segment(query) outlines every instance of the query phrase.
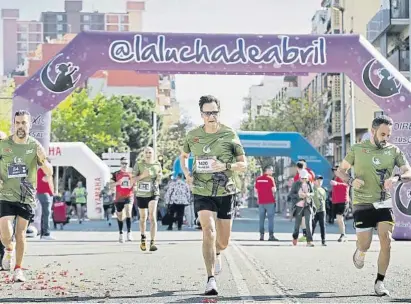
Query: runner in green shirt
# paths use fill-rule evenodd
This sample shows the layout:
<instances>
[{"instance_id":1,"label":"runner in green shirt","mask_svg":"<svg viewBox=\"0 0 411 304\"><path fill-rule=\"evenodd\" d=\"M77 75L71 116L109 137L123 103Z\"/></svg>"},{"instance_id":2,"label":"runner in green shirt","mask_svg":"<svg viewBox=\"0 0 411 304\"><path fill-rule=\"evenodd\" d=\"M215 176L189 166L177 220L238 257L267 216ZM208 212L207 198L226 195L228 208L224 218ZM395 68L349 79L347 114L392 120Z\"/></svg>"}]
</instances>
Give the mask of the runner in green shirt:
<instances>
[{"instance_id":1,"label":"runner in green shirt","mask_svg":"<svg viewBox=\"0 0 411 304\"><path fill-rule=\"evenodd\" d=\"M144 151L144 159L141 161L136 163L133 170L134 181L136 184L136 195L137 205L139 209L140 219L141 242L140 247L141 251L146 251L146 227L147 215L150 220L150 232L151 238L149 251L155 251L158 249L155 243L157 228L157 208L159 196L159 183L162 177L162 171L161 164L155 160L154 150L150 147L146 147Z\"/></svg>"},{"instance_id":2,"label":"runner in green shirt","mask_svg":"<svg viewBox=\"0 0 411 304\"><path fill-rule=\"evenodd\" d=\"M353 145L335 174L354 188L353 199L354 216L357 238L357 248L353 257L354 264L358 269L363 268L366 253L372 243L373 229L377 229L380 242L380 252L378 260L378 272L374 287L376 294L380 296L389 295L389 291L385 287L383 282L390 259L390 251L391 235L394 224L390 191L396 182L409 182L411 178L411 169L403 152L396 146L388 143L392 130L393 121L390 117L383 115L373 119L370 139ZM347 172L352 166L356 178L351 178ZM393 174L395 166L399 168L401 174Z\"/></svg>"},{"instance_id":3,"label":"runner in green shirt","mask_svg":"<svg viewBox=\"0 0 411 304\"><path fill-rule=\"evenodd\" d=\"M38 166L40 166L46 175L50 177L53 173L52 166L48 163L44 149L38 141L29 135L31 124L31 115L26 111L17 111L14 115L14 127L15 133L8 138L0 141L0 219L1 241L6 249L2 262L2 266L4 270L14 270L14 280L18 282L26 281L21 267L25 251L25 239L27 227L34 214L37 180L37 174ZM13 222L16 217L15 233L16 243L15 249L12 241L13 231Z\"/></svg>"},{"instance_id":4,"label":"runner in green shirt","mask_svg":"<svg viewBox=\"0 0 411 304\"><path fill-rule=\"evenodd\" d=\"M217 295L218 293L214 275L221 271L221 259L220 252L228 246L231 232L235 195L237 191L235 177L232 173L245 171L247 166L244 150L237 135L234 130L220 123L219 119L220 107L220 101L212 96L202 96L199 101L199 107L205 124L190 131L186 136L180 161L187 182L192 185L192 192L194 196L194 204L198 214L203 233L203 255L207 271L208 279L205 291L205 295ZM191 152L194 157L193 175L191 176L185 164ZM216 228L216 236L212 231Z\"/></svg>"}]
</instances>

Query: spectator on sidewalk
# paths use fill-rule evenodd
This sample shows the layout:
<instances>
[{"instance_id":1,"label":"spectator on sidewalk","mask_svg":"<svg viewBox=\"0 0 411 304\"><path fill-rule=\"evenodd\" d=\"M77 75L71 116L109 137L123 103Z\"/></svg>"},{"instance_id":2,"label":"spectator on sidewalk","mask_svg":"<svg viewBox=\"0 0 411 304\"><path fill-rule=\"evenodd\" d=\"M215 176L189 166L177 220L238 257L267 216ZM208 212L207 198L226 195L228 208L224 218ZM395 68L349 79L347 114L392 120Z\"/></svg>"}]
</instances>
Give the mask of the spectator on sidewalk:
<instances>
[{"instance_id":1,"label":"spectator on sidewalk","mask_svg":"<svg viewBox=\"0 0 411 304\"><path fill-rule=\"evenodd\" d=\"M308 169L307 163L305 159L300 159L297 163L297 172L295 176L294 177L294 182L300 181L300 173L303 169L304 170L309 174L308 180L310 183L314 183L315 179L315 174L309 167ZM305 224L306 222L303 215L301 224L301 228L303 233L303 236L298 240L304 242L305 242L307 237L306 230L306 226Z\"/></svg>"},{"instance_id":2,"label":"spectator on sidewalk","mask_svg":"<svg viewBox=\"0 0 411 304\"><path fill-rule=\"evenodd\" d=\"M182 230L183 221L184 215L184 211L186 206L190 205L191 201L191 197L190 188L188 184L184 181L182 173L179 173L176 180L172 181L169 186L165 195L165 201L169 208L170 215L172 215L172 219L169 223L168 230L172 230L174 219L174 214L176 214L176 218L178 227L178 230Z\"/></svg>"},{"instance_id":3,"label":"spectator on sidewalk","mask_svg":"<svg viewBox=\"0 0 411 304\"><path fill-rule=\"evenodd\" d=\"M266 215L268 220L269 241L279 241L274 235L274 219L276 203L275 199L276 187L275 181L272 175L274 171L273 166L267 166L264 170L263 175L257 178L255 182L255 192L257 195L257 200L259 207L259 211L260 241L264 241L265 227L264 229Z\"/></svg>"},{"instance_id":4,"label":"spectator on sidewalk","mask_svg":"<svg viewBox=\"0 0 411 304\"><path fill-rule=\"evenodd\" d=\"M50 229L51 211L53 203L53 190L54 186L53 181L53 176L46 176L42 168L39 168L37 172L37 198L41 206L41 229L40 236L41 234L41 239L46 240L54 240L50 233Z\"/></svg>"},{"instance_id":5,"label":"spectator on sidewalk","mask_svg":"<svg viewBox=\"0 0 411 304\"><path fill-rule=\"evenodd\" d=\"M320 226L321 238L323 246L327 246L326 243L326 232L325 228L326 210L326 199L327 195L326 190L322 187L323 179L322 175L317 175L314 184L314 203L316 208L316 212L313 221L312 235L313 235L316 227L317 221Z\"/></svg>"},{"instance_id":6,"label":"spectator on sidewalk","mask_svg":"<svg viewBox=\"0 0 411 304\"><path fill-rule=\"evenodd\" d=\"M334 178L330 183L332 187L332 204L333 216L332 218L336 217L337 223L339 227L340 235L338 242L342 242L347 240L345 232L345 216L348 210L349 204L349 185L343 182L339 177L335 176L335 172L338 168L338 166L333 168Z\"/></svg>"}]
</instances>

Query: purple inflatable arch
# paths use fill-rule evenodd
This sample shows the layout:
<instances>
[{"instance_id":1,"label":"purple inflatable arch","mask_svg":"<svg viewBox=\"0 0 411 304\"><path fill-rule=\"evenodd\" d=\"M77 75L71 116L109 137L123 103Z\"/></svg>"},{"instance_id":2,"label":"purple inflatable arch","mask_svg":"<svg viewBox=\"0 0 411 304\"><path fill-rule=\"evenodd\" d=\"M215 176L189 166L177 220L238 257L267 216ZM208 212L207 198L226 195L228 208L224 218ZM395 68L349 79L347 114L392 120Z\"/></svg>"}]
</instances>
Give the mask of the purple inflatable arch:
<instances>
[{"instance_id":1,"label":"purple inflatable arch","mask_svg":"<svg viewBox=\"0 0 411 304\"><path fill-rule=\"evenodd\" d=\"M33 115L33 135L47 147L50 140L51 110L55 107L80 84L98 70L134 70L140 73L255 75L276 75L330 72L344 73L360 87L395 121L393 139L409 157L411 153L411 85L403 75L399 72L367 41L363 37L356 35L328 35L324 36L306 35L230 35L155 33L127 33L81 32L67 46L40 70L15 91L13 110L28 109ZM411 239L411 192L409 186L401 185L394 191L395 202L396 226L394 235L396 239Z\"/></svg>"}]
</instances>

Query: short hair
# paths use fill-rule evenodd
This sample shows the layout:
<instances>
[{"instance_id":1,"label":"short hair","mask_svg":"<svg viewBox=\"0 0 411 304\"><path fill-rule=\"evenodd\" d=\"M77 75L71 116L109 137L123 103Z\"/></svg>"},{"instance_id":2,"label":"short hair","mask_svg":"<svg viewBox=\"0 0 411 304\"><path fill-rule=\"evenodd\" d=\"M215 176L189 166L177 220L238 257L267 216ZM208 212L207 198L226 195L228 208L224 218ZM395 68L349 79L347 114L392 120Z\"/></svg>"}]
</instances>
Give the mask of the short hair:
<instances>
[{"instance_id":1,"label":"short hair","mask_svg":"<svg viewBox=\"0 0 411 304\"><path fill-rule=\"evenodd\" d=\"M264 167L264 172L267 172L269 170L274 170L273 166L269 165Z\"/></svg>"},{"instance_id":2,"label":"short hair","mask_svg":"<svg viewBox=\"0 0 411 304\"><path fill-rule=\"evenodd\" d=\"M205 96L201 96L199 100L199 107L201 112L204 104L213 103L213 102L216 103L217 106L220 111L220 101L215 97L211 95L203 95Z\"/></svg>"},{"instance_id":3,"label":"short hair","mask_svg":"<svg viewBox=\"0 0 411 304\"><path fill-rule=\"evenodd\" d=\"M298 162L297 165L297 166L299 169L303 169L304 167L303 163L302 162Z\"/></svg>"},{"instance_id":4,"label":"short hair","mask_svg":"<svg viewBox=\"0 0 411 304\"><path fill-rule=\"evenodd\" d=\"M380 125L385 124L391 126L393 125L393 121L389 116L385 115L383 115L376 117L372 122L372 128L375 129L379 127Z\"/></svg>"},{"instance_id":5,"label":"short hair","mask_svg":"<svg viewBox=\"0 0 411 304\"><path fill-rule=\"evenodd\" d=\"M126 157L122 157L121 156L120 161L127 161L127 158Z\"/></svg>"},{"instance_id":6,"label":"short hair","mask_svg":"<svg viewBox=\"0 0 411 304\"><path fill-rule=\"evenodd\" d=\"M18 116L23 116L28 115L26 116L31 116L30 112L29 112L26 110L19 110L14 113L14 118Z\"/></svg>"}]
</instances>

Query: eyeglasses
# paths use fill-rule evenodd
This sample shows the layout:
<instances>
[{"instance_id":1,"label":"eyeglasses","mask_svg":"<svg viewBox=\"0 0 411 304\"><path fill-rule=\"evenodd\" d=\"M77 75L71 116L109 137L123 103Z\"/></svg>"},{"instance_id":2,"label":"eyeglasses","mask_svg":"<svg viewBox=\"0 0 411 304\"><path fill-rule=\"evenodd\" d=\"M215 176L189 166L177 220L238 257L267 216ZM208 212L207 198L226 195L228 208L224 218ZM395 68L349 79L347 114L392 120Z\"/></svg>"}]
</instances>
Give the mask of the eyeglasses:
<instances>
[{"instance_id":1,"label":"eyeglasses","mask_svg":"<svg viewBox=\"0 0 411 304\"><path fill-rule=\"evenodd\" d=\"M121 165L124 165L122 166L127 165L128 165L128 163L121 163Z\"/></svg>"},{"instance_id":2,"label":"eyeglasses","mask_svg":"<svg viewBox=\"0 0 411 304\"><path fill-rule=\"evenodd\" d=\"M213 116L217 116L219 113L219 111L204 111L202 112L205 116L209 117L213 115Z\"/></svg>"}]
</instances>

